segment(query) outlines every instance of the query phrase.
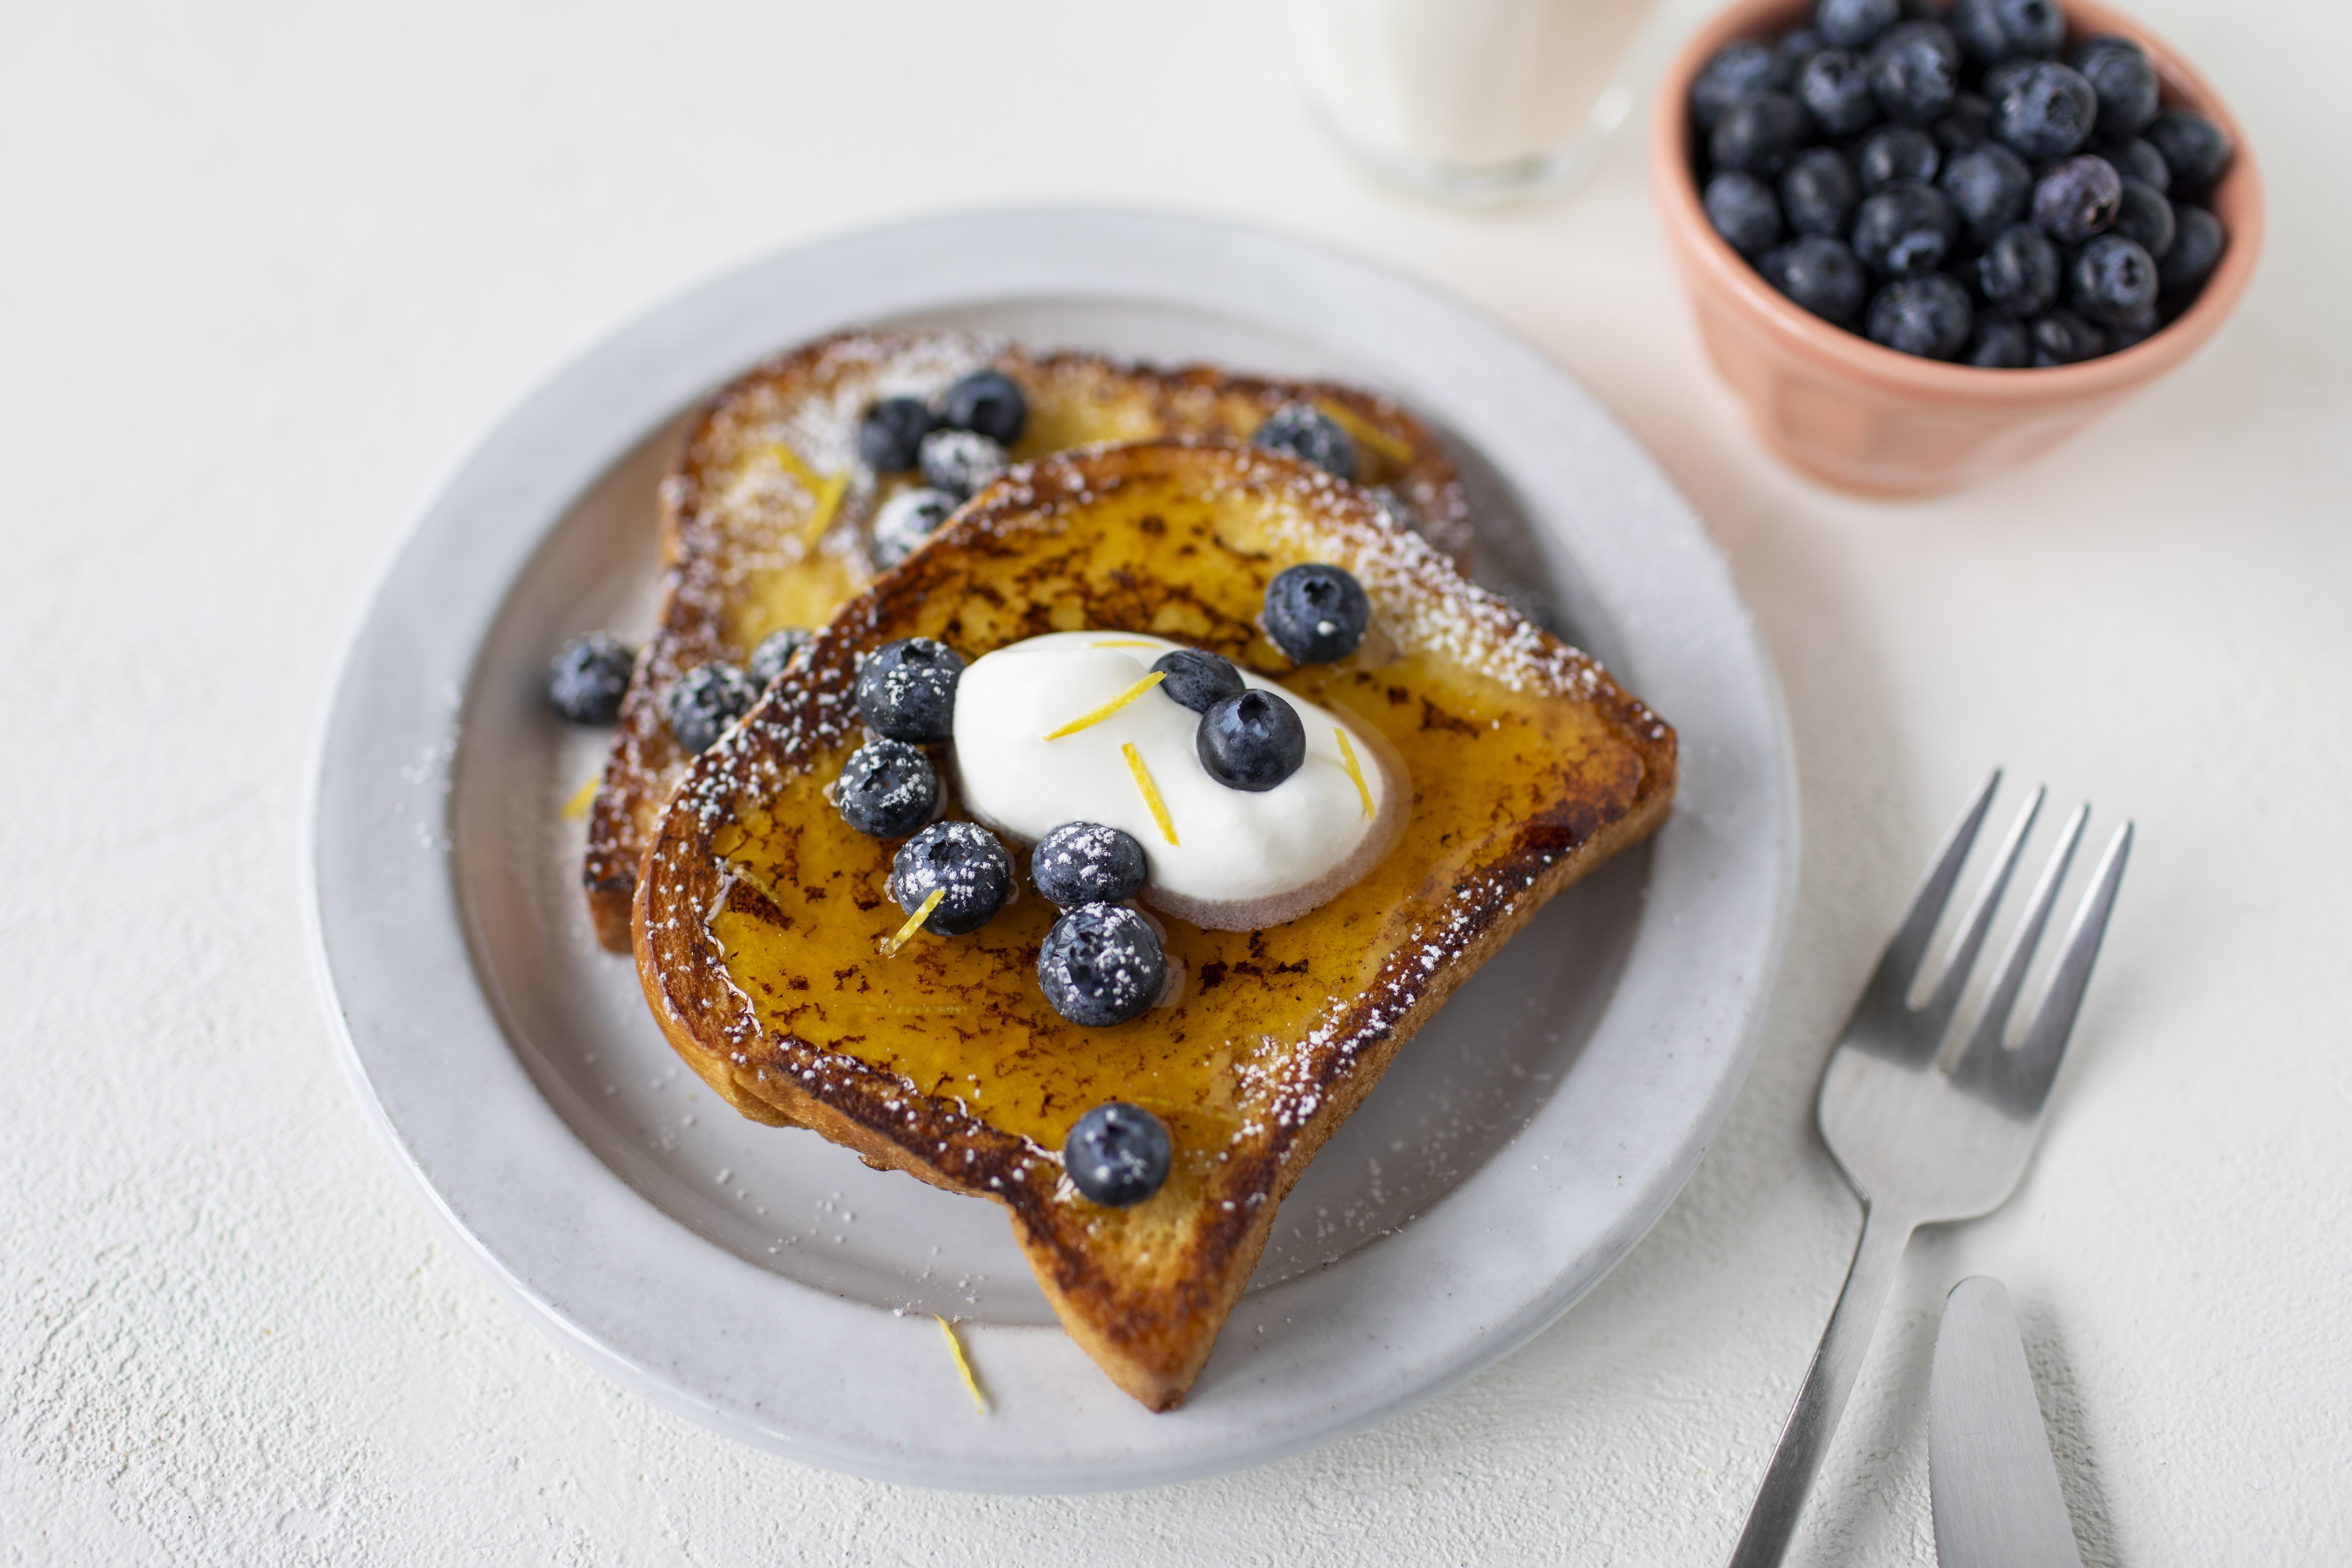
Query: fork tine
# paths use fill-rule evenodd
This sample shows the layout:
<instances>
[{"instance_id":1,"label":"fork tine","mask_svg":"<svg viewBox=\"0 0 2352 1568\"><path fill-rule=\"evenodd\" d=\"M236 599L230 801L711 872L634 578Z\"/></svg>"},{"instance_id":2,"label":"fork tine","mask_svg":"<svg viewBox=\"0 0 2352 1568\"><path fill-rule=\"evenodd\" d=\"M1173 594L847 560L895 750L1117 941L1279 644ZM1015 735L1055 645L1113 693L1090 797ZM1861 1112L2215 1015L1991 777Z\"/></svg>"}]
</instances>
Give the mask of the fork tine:
<instances>
[{"instance_id":1,"label":"fork tine","mask_svg":"<svg viewBox=\"0 0 2352 1568\"><path fill-rule=\"evenodd\" d=\"M1922 1008L1916 1027L1937 1037L1937 1044L1955 1013L1998 909L2047 793L2046 786L2038 786L2015 820L1998 854L1993 870L1985 878L1949 952L1944 973Z\"/></svg>"},{"instance_id":2,"label":"fork tine","mask_svg":"<svg viewBox=\"0 0 2352 1568\"><path fill-rule=\"evenodd\" d=\"M1985 818L2003 773L1996 768L1952 828L1874 971L1856 1011L1857 1019L1867 1014L1878 1014L1892 1021L1907 1013L1907 994L1922 963L1933 931L1948 902L1962 867Z\"/></svg>"},{"instance_id":3,"label":"fork tine","mask_svg":"<svg viewBox=\"0 0 2352 1568\"><path fill-rule=\"evenodd\" d=\"M2038 889L2032 932L2021 928L2011 974L2004 973L2001 985L1953 1074L1956 1087L1973 1092L2023 1120L2037 1117L2044 1104L2072 1031L2128 859L2135 826L2127 820L2110 840L2068 931L2065 947L2021 1045L2012 1052L2004 1047L2005 1024L2042 925L2088 811L2079 807L2065 844L2046 875L2047 889Z\"/></svg>"}]
</instances>

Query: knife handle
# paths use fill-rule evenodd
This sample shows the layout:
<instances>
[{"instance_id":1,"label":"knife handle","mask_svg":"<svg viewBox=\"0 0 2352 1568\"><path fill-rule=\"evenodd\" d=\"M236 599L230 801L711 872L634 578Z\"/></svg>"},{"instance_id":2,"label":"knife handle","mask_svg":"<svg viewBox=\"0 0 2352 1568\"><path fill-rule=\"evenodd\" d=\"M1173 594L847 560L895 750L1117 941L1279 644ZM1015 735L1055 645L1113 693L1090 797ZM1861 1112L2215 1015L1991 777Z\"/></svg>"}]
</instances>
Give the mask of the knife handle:
<instances>
[{"instance_id":1,"label":"knife handle","mask_svg":"<svg viewBox=\"0 0 2352 1568\"><path fill-rule=\"evenodd\" d=\"M1864 1205L1863 1229L1847 1279L1787 1422L1740 1540L1730 1559L1730 1568L1777 1568L1784 1556L1807 1497L1854 1385L1916 1221L1883 1205Z\"/></svg>"}]
</instances>

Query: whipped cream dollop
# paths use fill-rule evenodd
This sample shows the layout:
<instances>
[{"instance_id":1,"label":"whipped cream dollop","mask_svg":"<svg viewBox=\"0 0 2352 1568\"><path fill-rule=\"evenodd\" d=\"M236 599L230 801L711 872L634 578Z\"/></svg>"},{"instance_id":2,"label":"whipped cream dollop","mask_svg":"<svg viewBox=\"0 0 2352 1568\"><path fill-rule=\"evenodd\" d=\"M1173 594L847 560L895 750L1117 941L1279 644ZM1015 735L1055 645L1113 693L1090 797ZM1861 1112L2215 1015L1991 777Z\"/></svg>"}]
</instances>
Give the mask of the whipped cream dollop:
<instances>
[{"instance_id":1,"label":"whipped cream dollop","mask_svg":"<svg viewBox=\"0 0 2352 1568\"><path fill-rule=\"evenodd\" d=\"M1369 742L1363 728L1244 670L1248 686L1275 693L1298 712L1306 735L1306 760L1273 789L1255 793L1222 785L1203 769L1195 745L1202 716L1154 687L1087 727L1050 741L1045 737L1133 689L1159 658L1185 645L1135 632L1080 631L1034 637L986 655L963 670L956 692L952 731L962 803L982 823L1026 844L1067 822L1094 822L1119 828L1142 844L1150 871L1144 901L1206 927L1244 931L1297 917L1361 877L1391 843L1409 803L1409 791L1382 746ZM1134 764L1139 760L1168 818L1162 826Z\"/></svg>"}]
</instances>

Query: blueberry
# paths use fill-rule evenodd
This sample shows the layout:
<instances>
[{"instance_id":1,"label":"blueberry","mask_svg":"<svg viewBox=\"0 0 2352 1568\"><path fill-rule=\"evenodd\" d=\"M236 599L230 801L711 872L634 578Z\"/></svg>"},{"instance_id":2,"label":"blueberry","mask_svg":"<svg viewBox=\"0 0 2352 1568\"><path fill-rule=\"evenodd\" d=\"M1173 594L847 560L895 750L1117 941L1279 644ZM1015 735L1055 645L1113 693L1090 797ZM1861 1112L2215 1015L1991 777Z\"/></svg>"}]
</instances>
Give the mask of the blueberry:
<instances>
[{"instance_id":1,"label":"blueberry","mask_svg":"<svg viewBox=\"0 0 2352 1568\"><path fill-rule=\"evenodd\" d=\"M2126 178L2121 182L2121 193L2113 232L2136 240L2160 264L2176 241L2177 223L2171 204L2158 190L2136 179Z\"/></svg>"},{"instance_id":2,"label":"blueberry","mask_svg":"<svg viewBox=\"0 0 2352 1568\"><path fill-rule=\"evenodd\" d=\"M1987 143L1993 139L1994 111L1990 101L1975 92L1962 91L1956 95L1949 111L1931 128L1931 134L1947 155Z\"/></svg>"},{"instance_id":3,"label":"blueberry","mask_svg":"<svg viewBox=\"0 0 2352 1568\"><path fill-rule=\"evenodd\" d=\"M1972 312L1967 291L1945 274L1931 272L1921 276L1897 279L1880 290L1871 302L1867 319L1868 335L1874 342L1899 352L1936 359L1954 359L1969 342Z\"/></svg>"},{"instance_id":4,"label":"blueberry","mask_svg":"<svg viewBox=\"0 0 2352 1568\"><path fill-rule=\"evenodd\" d=\"M2032 221L2055 241L2063 246L2078 245L2114 226L2121 196L2121 182L2113 166L2095 154L2082 154L2062 160L2050 167L2033 191L2032 208Z\"/></svg>"},{"instance_id":5,"label":"blueberry","mask_svg":"<svg viewBox=\"0 0 2352 1568\"><path fill-rule=\"evenodd\" d=\"M901 396L881 400L868 408L860 423L857 439L860 458L879 475L912 470L917 465L921 440L935 427L930 409L919 399Z\"/></svg>"},{"instance_id":6,"label":"blueberry","mask_svg":"<svg viewBox=\"0 0 2352 1568\"><path fill-rule=\"evenodd\" d=\"M1064 912L1041 944L1036 972L1047 1001L1065 1018L1087 1027L1107 1027L1130 1021L1152 1008L1166 984L1166 963L1160 938L1144 917L1130 908L1111 904L1086 904Z\"/></svg>"},{"instance_id":7,"label":"blueberry","mask_svg":"<svg viewBox=\"0 0 2352 1568\"><path fill-rule=\"evenodd\" d=\"M942 743L952 739L954 696L965 661L943 644L930 638L914 637L886 643L862 662L856 684L856 705L866 724L878 734L900 742Z\"/></svg>"},{"instance_id":8,"label":"blueberry","mask_svg":"<svg viewBox=\"0 0 2352 1568\"><path fill-rule=\"evenodd\" d=\"M2108 234L2091 240L2074 257L2072 268L2071 301L2077 312L2104 327L2119 325L2143 315L2156 302L2159 283L2157 263L2138 242L2119 235Z\"/></svg>"},{"instance_id":9,"label":"blueberry","mask_svg":"<svg viewBox=\"0 0 2352 1568\"><path fill-rule=\"evenodd\" d=\"M812 641L814 634L806 628L782 628L769 635L755 648L748 663L748 672L752 681L763 689L779 677L796 654Z\"/></svg>"},{"instance_id":10,"label":"blueberry","mask_svg":"<svg viewBox=\"0 0 2352 1568\"><path fill-rule=\"evenodd\" d=\"M1794 30L1781 36L1772 49L1779 76L1770 85L1782 86L1796 79L1805 61L1827 46L1825 40L1813 29L1808 27Z\"/></svg>"},{"instance_id":11,"label":"blueberry","mask_svg":"<svg viewBox=\"0 0 2352 1568\"><path fill-rule=\"evenodd\" d=\"M2035 185L2030 167L2013 151L1997 142L1990 142L1956 154L1945 165L1940 183L1972 239L1980 245L2025 216Z\"/></svg>"},{"instance_id":12,"label":"blueberry","mask_svg":"<svg viewBox=\"0 0 2352 1568\"><path fill-rule=\"evenodd\" d=\"M1843 237L1848 230L1861 195L1860 184L1844 155L1832 147L1814 147L1798 153L1781 175L1780 185L1780 203L1790 227L1800 234Z\"/></svg>"},{"instance_id":13,"label":"blueberry","mask_svg":"<svg viewBox=\"0 0 2352 1568\"><path fill-rule=\"evenodd\" d=\"M2062 283L2062 267L2058 251L2046 236L2031 225L2019 224L2002 231L1990 243L1976 263L1976 289L1988 303L2003 311L2022 318L2038 316L2056 300Z\"/></svg>"},{"instance_id":14,"label":"blueberry","mask_svg":"<svg viewBox=\"0 0 2352 1568\"><path fill-rule=\"evenodd\" d=\"M1161 656L1150 668L1167 677L1158 689L1182 707L1202 713L1219 701L1245 690L1247 683L1229 659L1205 650L1180 648Z\"/></svg>"},{"instance_id":15,"label":"blueberry","mask_svg":"<svg viewBox=\"0 0 2352 1568\"><path fill-rule=\"evenodd\" d=\"M1772 190L1754 175L1737 171L1724 171L1710 177L1702 195L1702 206L1716 232L1737 251L1751 257L1777 243L1782 235L1782 214Z\"/></svg>"},{"instance_id":16,"label":"blueberry","mask_svg":"<svg viewBox=\"0 0 2352 1568\"><path fill-rule=\"evenodd\" d=\"M1115 827L1091 823L1069 823L1050 829L1033 849L1030 863L1032 878L1042 896L1065 908L1092 903L1116 903L1139 896L1147 880L1148 869L1144 848L1135 837Z\"/></svg>"},{"instance_id":17,"label":"blueberry","mask_svg":"<svg viewBox=\"0 0 2352 1568\"><path fill-rule=\"evenodd\" d=\"M2120 177L2126 180L2137 180L2162 193L2168 191L2171 181L2169 167L2154 145L2144 138L2137 136L2119 140L2100 141L2092 148L2116 167Z\"/></svg>"},{"instance_id":18,"label":"blueberry","mask_svg":"<svg viewBox=\"0 0 2352 1568\"><path fill-rule=\"evenodd\" d=\"M1958 0L1952 15L1953 26L1971 55L1989 65L2018 58L2044 58L2054 54L2064 37L2065 20L2053 0Z\"/></svg>"},{"instance_id":19,"label":"blueberry","mask_svg":"<svg viewBox=\"0 0 2352 1568\"><path fill-rule=\"evenodd\" d=\"M949 387L940 399L940 423L946 427L974 432L1009 448L1018 442L1025 425L1028 410L1023 391L1010 377L995 370L983 370L965 376Z\"/></svg>"},{"instance_id":20,"label":"blueberry","mask_svg":"<svg viewBox=\"0 0 2352 1568\"><path fill-rule=\"evenodd\" d=\"M1286 568L1269 582L1263 599L1262 624L1271 641L1296 663L1303 665L1336 661L1355 651L1369 628L1370 610L1368 595L1353 575L1335 565L1312 562Z\"/></svg>"},{"instance_id":21,"label":"blueberry","mask_svg":"<svg viewBox=\"0 0 2352 1568\"><path fill-rule=\"evenodd\" d=\"M925 484L961 501L994 479L1011 461L1005 447L986 435L957 428L938 429L921 440L918 463Z\"/></svg>"},{"instance_id":22,"label":"blueberry","mask_svg":"<svg viewBox=\"0 0 2352 1568\"><path fill-rule=\"evenodd\" d=\"M1868 66L1862 57L1849 50L1823 49L1807 58L1795 79L1795 94L1825 134L1843 136L1856 133L1880 119L1880 107L1873 90Z\"/></svg>"},{"instance_id":23,"label":"blueberry","mask_svg":"<svg viewBox=\"0 0 2352 1568\"><path fill-rule=\"evenodd\" d=\"M1806 110L1796 99L1783 92L1767 91L1749 95L1732 106L1714 128L1709 138L1710 154L1715 169L1738 171L1767 177L1776 175L1806 139L1811 125Z\"/></svg>"},{"instance_id":24,"label":"blueberry","mask_svg":"<svg viewBox=\"0 0 2352 1568\"><path fill-rule=\"evenodd\" d=\"M1816 0L1813 14L1813 27L1827 46L1842 48L1859 48L1867 46L1897 22L1901 10L1897 0Z\"/></svg>"},{"instance_id":25,"label":"blueberry","mask_svg":"<svg viewBox=\"0 0 2352 1568\"><path fill-rule=\"evenodd\" d=\"M1927 126L1945 116L1958 92L1959 48L1947 27L1934 21L1906 21L1888 30L1874 45L1868 63L1872 88L1886 118L1906 124Z\"/></svg>"},{"instance_id":26,"label":"blueberry","mask_svg":"<svg viewBox=\"0 0 2352 1568\"><path fill-rule=\"evenodd\" d=\"M2186 298L2200 288L2213 269L2227 247L2226 234L2218 219L2204 208L2182 205L2175 206L2176 233L2174 244L2159 265L2159 279L2163 294L2175 299Z\"/></svg>"},{"instance_id":27,"label":"blueberry","mask_svg":"<svg viewBox=\"0 0 2352 1568\"><path fill-rule=\"evenodd\" d=\"M956 508L956 498L941 489L916 488L900 491L880 508L872 525L872 553L877 565L885 569L898 563L930 537Z\"/></svg>"},{"instance_id":28,"label":"blueberry","mask_svg":"<svg viewBox=\"0 0 2352 1568\"><path fill-rule=\"evenodd\" d=\"M1930 134L1915 127L1889 125L1873 131L1864 138L1855 153L1855 170L1865 195L1896 180L1930 181L1937 176L1942 153Z\"/></svg>"},{"instance_id":29,"label":"blueberry","mask_svg":"<svg viewBox=\"0 0 2352 1568\"><path fill-rule=\"evenodd\" d=\"M940 800L940 782L928 757L915 747L900 741L882 739L870 742L849 757L835 786L835 803L845 821L856 831L876 837L899 837L911 834L933 818Z\"/></svg>"},{"instance_id":30,"label":"blueberry","mask_svg":"<svg viewBox=\"0 0 2352 1568\"><path fill-rule=\"evenodd\" d=\"M2035 366L2043 368L2074 363L2104 354L2107 350L2104 336L2097 329L2068 310L2062 309L2048 312L2031 323Z\"/></svg>"},{"instance_id":31,"label":"blueberry","mask_svg":"<svg viewBox=\"0 0 2352 1568\"><path fill-rule=\"evenodd\" d=\"M1711 58L1694 80L1690 91L1690 105L1695 121L1703 129L1712 129L1734 104L1751 94L1780 87L1787 80L1786 67L1774 52L1759 43L1743 41L1728 45Z\"/></svg>"},{"instance_id":32,"label":"blueberry","mask_svg":"<svg viewBox=\"0 0 2352 1568\"><path fill-rule=\"evenodd\" d=\"M2158 108L2158 84L2150 60L2139 45L2127 38L2107 36L2087 39L2070 52L2069 62L2091 84L2097 97L2095 125L2100 135L2117 138L2133 136L2156 117Z\"/></svg>"},{"instance_id":33,"label":"blueberry","mask_svg":"<svg viewBox=\"0 0 2352 1568\"><path fill-rule=\"evenodd\" d=\"M558 713L572 723L603 725L616 721L634 664L634 652L609 633L595 632L572 638L564 645L551 665L547 691L549 700Z\"/></svg>"},{"instance_id":34,"label":"blueberry","mask_svg":"<svg viewBox=\"0 0 2352 1568\"><path fill-rule=\"evenodd\" d=\"M943 895L922 928L941 936L963 935L986 924L1000 910L1013 889L1013 862L996 837L986 829L968 821L942 821L923 828L897 851L887 889L906 914L914 915L935 890Z\"/></svg>"},{"instance_id":35,"label":"blueberry","mask_svg":"<svg viewBox=\"0 0 2352 1568\"><path fill-rule=\"evenodd\" d=\"M2183 193L2200 192L2219 175L2231 158L2234 145L2216 122L2190 109L2175 109L2161 112L2145 128L2144 136L2164 158L2171 174L2171 189Z\"/></svg>"},{"instance_id":36,"label":"blueberry","mask_svg":"<svg viewBox=\"0 0 2352 1568\"><path fill-rule=\"evenodd\" d=\"M666 707L671 730L681 749L697 755L713 744L727 729L752 707L760 692L742 670L730 664L711 662L689 670L670 690Z\"/></svg>"},{"instance_id":37,"label":"blueberry","mask_svg":"<svg viewBox=\"0 0 2352 1568\"><path fill-rule=\"evenodd\" d=\"M2098 100L2089 82L2069 67L2039 59L2020 69L2003 74L2000 90L1994 94L1997 137L2030 160L2063 157L2077 150L2087 139L2095 121Z\"/></svg>"},{"instance_id":38,"label":"blueberry","mask_svg":"<svg viewBox=\"0 0 2352 1568\"><path fill-rule=\"evenodd\" d=\"M1805 310L1840 325L1850 324L1861 308L1868 287L1864 268L1848 246L1835 237L1808 235L1766 254L1758 266L1765 279Z\"/></svg>"},{"instance_id":39,"label":"blueberry","mask_svg":"<svg viewBox=\"0 0 2352 1568\"><path fill-rule=\"evenodd\" d=\"M1276 693L1254 689L1220 701L1203 715L1196 732L1196 750L1204 769L1213 779L1229 788L1255 793L1272 790L1296 773L1305 760L1306 742L1303 724L1292 705Z\"/></svg>"},{"instance_id":40,"label":"blueberry","mask_svg":"<svg viewBox=\"0 0 2352 1568\"><path fill-rule=\"evenodd\" d=\"M2159 312L2152 308L2128 321L2109 328L2106 333L2108 353L2117 353L2137 345L2160 330L2163 323Z\"/></svg>"},{"instance_id":41,"label":"blueberry","mask_svg":"<svg viewBox=\"0 0 2352 1568\"><path fill-rule=\"evenodd\" d=\"M1896 181L1866 196L1856 212L1852 239L1854 255L1874 272L1885 277L1908 277L1934 271L1941 266L1958 231L1958 218L1951 202L1935 186L1916 181Z\"/></svg>"},{"instance_id":42,"label":"blueberry","mask_svg":"<svg viewBox=\"0 0 2352 1568\"><path fill-rule=\"evenodd\" d=\"M1990 311L1980 311L1975 315L1969 346L1965 357L1968 363L1983 368L2007 369L2026 368L2032 364L2032 340L2023 323L2011 317Z\"/></svg>"},{"instance_id":43,"label":"blueberry","mask_svg":"<svg viewBox=\"0 0 2352 1568\"><path fill-rule=\"evenodd\" d=\"M1345 428L1322 410L1304 401L1282 404L1255 428L1250 443L1257 448L1285 454L1351 482L1355 477L1357 458L1354 442Z\"/></svg>"},{"instance_id":44,"label":"blueberry","mask_svg":"<svg viewBox=\"0 0 2352 1568\"><path fill-rule=\"evenodd\" d=\"M1074 1185L1090 1201L1108 1206L1127 1206L1149 1198L1163 1185L1172 1160L1172 1143L1165 1126L1151 1113L1129 1102L1113 1101L1089 1109L1075 1124L1063 1148L1065 1167Z\"/></svg>"}]
</instances>

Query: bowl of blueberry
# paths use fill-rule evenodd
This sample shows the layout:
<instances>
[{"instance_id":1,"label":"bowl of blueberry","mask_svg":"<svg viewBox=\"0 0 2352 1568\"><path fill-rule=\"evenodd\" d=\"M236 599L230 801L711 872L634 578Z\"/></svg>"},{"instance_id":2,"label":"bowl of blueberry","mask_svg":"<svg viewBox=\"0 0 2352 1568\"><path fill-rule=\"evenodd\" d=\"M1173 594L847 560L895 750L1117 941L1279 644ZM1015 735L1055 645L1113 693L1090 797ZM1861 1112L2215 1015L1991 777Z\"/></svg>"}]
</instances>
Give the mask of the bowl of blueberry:
<instances>
[{"instance_id":1,"label":"bowl of blueberry","mask_svg":"<svg viewBox=\"0 0 2352 1568\"><path fill-rule=\"evenodd\" d=\"M1887 495L1948 490L2014 468L2041 454L2201 347L2242 294L2262 245L2263 191L2237 122L2210 87L2173 50L2124 15L2080 0L1744 0L1701 29L1670 68L1654 126L1652 178L1710 357L1745 402L1767 443L1798 468L1843 489Z\"/></svg>"}]
</instances>

